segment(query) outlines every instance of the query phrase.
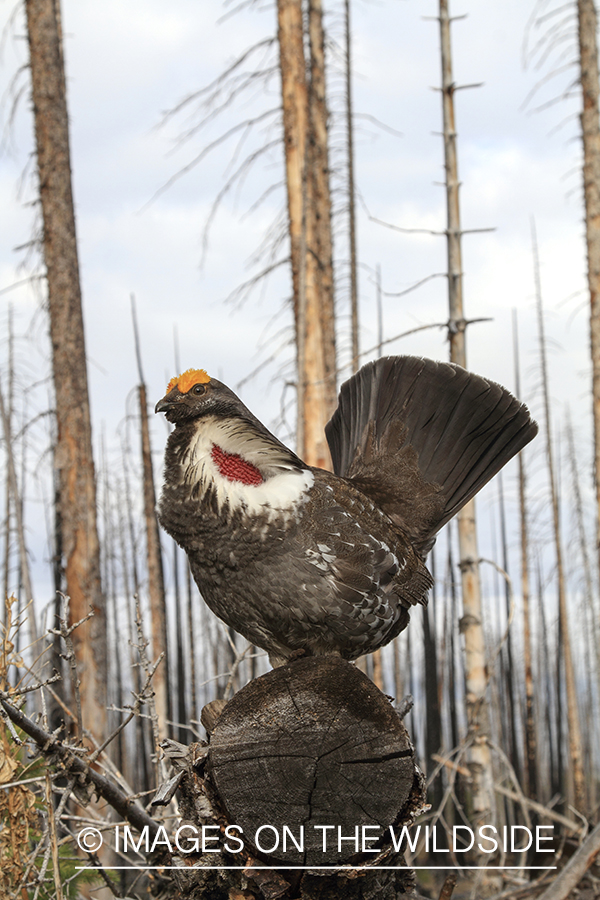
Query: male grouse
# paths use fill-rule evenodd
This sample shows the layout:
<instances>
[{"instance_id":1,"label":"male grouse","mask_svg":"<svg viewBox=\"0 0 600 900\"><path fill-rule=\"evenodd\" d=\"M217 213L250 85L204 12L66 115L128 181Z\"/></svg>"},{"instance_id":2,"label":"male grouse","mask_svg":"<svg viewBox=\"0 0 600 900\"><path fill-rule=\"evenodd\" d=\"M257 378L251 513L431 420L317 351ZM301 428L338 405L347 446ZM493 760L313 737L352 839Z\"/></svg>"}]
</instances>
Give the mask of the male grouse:
<instances>
[{"instance_id":1,"label":"male grouse","mask_svg":"<svg viewBox=\"0 0 600 900\"><path fill-rule=\"evenodd\" d=\"M267 650L274 666L301 652L315 655L336 654L351 660L386 644L408 625L410 606L426 602L432 579L423 562L440 528L537 434L537 428L526 408L502 387L451 364L406 356L385 358L365 366L340 388L339 406L325 429L336 474L310 467L266 429L230 389L201 370L189 370L169 383L166 396L155 405L176 426L168 438L165 460L165 481L158 507L159 523L188 554L191 570L206 603L225 622L256 645Z\"/></svg>"}]
</instances>

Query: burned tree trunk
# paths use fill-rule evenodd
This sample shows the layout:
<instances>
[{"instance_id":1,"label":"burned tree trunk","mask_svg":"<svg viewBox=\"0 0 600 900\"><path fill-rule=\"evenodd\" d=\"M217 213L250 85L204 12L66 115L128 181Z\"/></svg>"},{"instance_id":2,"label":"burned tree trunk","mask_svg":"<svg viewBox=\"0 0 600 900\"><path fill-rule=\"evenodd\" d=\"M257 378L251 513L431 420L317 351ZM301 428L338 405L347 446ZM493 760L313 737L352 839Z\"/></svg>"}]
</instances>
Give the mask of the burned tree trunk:
<instances>
[{"instance_id":1,"label":"burned tree trunk","mask_svg":"<svg viewBox=\"0 0 600 900\"><path fill-rule=\"evenodd\" d=\"M471 801L472 805L472 821L476 824L489 821L494 807L493 779L491 755L487 739L489 732L489 713L486 696L487 673L483 627L479 561L474 500L470 500L457 514L458 526L463 609L461 628L464 637L467 708L469 730L474 739L469 751L469 766L472 773ZM461 231L459 205L459 190L454 103L455 84L453 80L448 0L439 0L442 70L443 127L446 179L450 359L466 369L466 343L462 285Z\"/></svg>"},{"instance_id":2,"label":"burned tree trunk","mask_svg":"<svg viewBox=\"0 0 600 900\"><path fill-rule=\"evenodd\" d=\"M536 735L532 644L530 612L529 547L529 536L526 495L527 485L524 456L522 452L518 456L521 566L521 585L523 616L523 656L525 680L525 748L526 764L524 768L526 792L528 797L534 800L538 799L537 733ZM521 397L520 382L520 366L518 342L517 313L513 309L513 330L516 396Z\"/></svg>"},{"instance_id":3,"label":"burned tree trunk","mask_svg":"<svg viewBox=\"0 0 600 900\"><path fill-rule=\"evenodd\" d=\"M298 411L297 448L300 455L311 465L330 468L330 457L324 434L324 426L335 408L336 390L335 319L334 314L330 191L327 137L327 110L325 92L324 36L320 0L313 0L308 4L306 44L310 59L305 56L305 30L302 0L278 0L278 31L282 92L283 123L293 292L293 304L297 350L297 405Z\"/></svg>"},{"instance_id":4,"label":"burned tree trunk","mask_svg":"<svg viewBox=\"0 0 600 900\"><path fill-rule=\"evenodd\" d=\"M296 325L299 313L298 307L301 294L305 252L302 247L304 211L304 186L308 106L307 97L306 70L303 37L304 33L302 5L301 0L278 0L278 37L280 58L284 141L288 209L288 223L290 239L294 310Z\"/></svg>"},{"instance_id":5,"label":"burned tree trunk","mask_svg":"<svg viewBox=\"0 0 600 900\"><path fill-rule=\"evenodd\" d=\"M559 501L553 454L550 403L543 309L537 240L534 221L532 219L532 245L534 261L534 273L539 335L546 445L546 458L550 491L555 552L559 622L559 643L564 664L564 680L566 693L568 741L570 764L567 774L567 798L581 811L586 810L586 782L583 766L581 730L578 698L574 662L571 642L559 510ZM559 662L557 673L561 671Z\"/></svg>"},{"instance_id":6,"label":"burned tree trunk","mask_svg":"<svg viewBox=\"0 0 600 900\"><path fill-rule=\"evenodd\" d=\"M337 407L337 376L333 264L332 214L331 204L328 136L329 116L326 98L325 41L321 0L309 0L308 23L310 58L309 119L311 155L309 173L312 183L311 200L314 207L314 246L307 246L307 252L312 254L316 260L318 276L319 313L321 326L324 383L323 387L325 412L327 419Z\"/></svg>"},{"instance_id":7,"label":"burned tree trunk","mask_svg":"<svg viewBox=\"0 0 600 900\"><path fill-rule=\"evenodd\" d=\"M174 877L183 897L198 898L210 895L215 900L234 896L243 888L244 898L332 898L393 900L414 896L414 874L406 866L399 840L403 825L410 826L424 803L423 780L414 763L414 752L404 726L391 704L355 666L334 657L303 659L274 670L245 686L223 709L214 725L209 722L212 703L202 714L211 734L209 747L194 744L176 766L184 770L179 783L181 814L189 827L210 824L216 837L212 852L173 859ZM233 867L216 873L217 866Z\"/></svg>"},{"instance_id":8,"label":"burned tree trunk","mask_svg":"<svg viewBox=\"0 0 600 900\"><path fill-rule=\"evenodd\" d=\"M5 441L7 460L7 477L8 485L7 496L11 496L15 514L21 572L21 576L25 593L25 605L33 601L33 592L27 550L25 542L25 533L22 516L22 504L18 484L10 430L10 419L4 403L3 392L0 384L0 417ZM33 645L37 640L37 632L35 611L32 607L28 613L29 638ZM6 566L8 571L8 556ZM7 516L7 530L9 524ZM8 590L4 596L8 597Z\"/></svg>"},{"instance_id":9,"label":"burned tree trunk","mask_svg":"<svg viewBox=\"0 0 600 900\"><path fill-rule=\"evenodd\" d=\"M594 440L594 466L596 497L597 550L600 551L600 114L599 110L600 90L598 64L597 29L597 15L594 0L577 0L580 71L582 98L581 126L583 150L583 185L584 189L588 284L590 295L590 334L592 365L592 381Z\"/></svg>"},{"instance_id":10,"label":"burned tree trunk","mask_svg":"<svg viewBox=\"0 0 600 900\"><path fill-rule=\"evenodd\" d=\"M12 445L12 424L13 402L14 372L14 348L13 325L13 306L9 303L7 328L8 332L8 373L7 384L6 417L4 424L4 435L7 445ZM4 625L7 611L3 600L9 596L9 581L11 546L12 493L10 489L5 489L5 513L4 536L2 602L0 612L0 622ZM7 472L7 481L11 480Z\"/></svg>"},{"instance_id":11,"label":"burned tree trunk","mask_svg":"<svg viewBox=\"0 0 600 900\"><path fill-rule=\"evenodd\" d=\"M146 389L142 368L140 347L134 299L133 295L131 296L136 356L139 378L138 392L140 415L141 449L142 457L143 479L144 515L145 520L149 600L151 620L152 650L155 659L162 655L162 662L154 675L153 684L160 739L167 737L168 729L167 721L171 719L170 707L168 643L167 618L162 553L159 528L156 513L156 497L154 483L147 404Z\"/></svg>"},{"instance_id":12,"label":"burned tree trunk","mask_svg":"<svg viewBox=\"0 0 600 900\"><path fill-rule=\"evenodd\" d=\"M345 78L346 82L346 106L348 189L348 221L349 243L350 287L351 345L352 355L352 372L358 371L360 358L359 351L358 277L356 226L356 194L354 170L354 132L352 90L352 73L350 11L350 0L344 0L344 32L346 56Z\"/></svg>"},{"instance_id":13,"label":"burned tree trunk","mask_svg":"<svg viewBox=\"0 0 600 900\"><path fill-rule=\"evenodd\" d=\"M39 186L43 220L43 244L46 273L57 425L56 465L59 471L60 499L66 591L70 597L70 614L73 621L84 619L92 608L94 616L73 632L85 724L99 737L104 737L106 718L106 636L105 602L101 587L99 547L96 517L96 485L93 459L83 320L71 178L67 107L60 21L59 0L25 0L29 47Z\"/></svg>"},{"instance_id":14,"label":"burned tree trunk","mask_svg":"<svg viewBox=\"0 0 600 900\"><path fill-rule=\"evenodd\" d=\"M306 143L308 128L308 107L302 0L277 0L278 22L278 37L280 60L284 144L292 282L292 295L297 357L296 373L297 383L297 449L302 456L305 449L305 433L303 412L305 404L305 331L306 309L306 206Z\"/></svg>"}]
</instances>

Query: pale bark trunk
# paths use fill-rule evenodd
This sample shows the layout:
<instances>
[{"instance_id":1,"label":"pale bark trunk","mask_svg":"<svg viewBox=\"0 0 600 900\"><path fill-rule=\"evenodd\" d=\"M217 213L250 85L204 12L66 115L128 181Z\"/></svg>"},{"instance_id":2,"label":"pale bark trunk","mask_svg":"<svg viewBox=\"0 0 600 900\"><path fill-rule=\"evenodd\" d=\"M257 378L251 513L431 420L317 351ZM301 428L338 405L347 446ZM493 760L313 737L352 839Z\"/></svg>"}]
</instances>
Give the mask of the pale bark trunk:
<instances>
[{"instance_id":1,"label":"pale bark trunk","mask_svg":"<svg viewBox=\"0 0 600 900\"><path fill-rule=\"evenodd\" d=\"M316 243L316 210L312 193L307 193L306 218L306 305L304 321L305 332L304 339L304 368L299 373L299 378L304 384L302 403L299 413L303 419L304 445L298 448L299 454L309 465L327 469L331 467L328 447L325 436L324 428L333 410L328 410L325 391L326 375L323 350L323 330L322 326L318 261L314 251ZM311 179L307 175L307 185Z\"/></svg>"},{"instance_id":2,"label":"pale bark trunk","mask_svg":"<svg viewBox=\"0 0 600 900\"><path fill-rule=\"evenodd\" d=\"M173 703L173 715L177 717L177 722L183 726L189 721L186 705L186 698L189 682L186 673L186 656L183 632L183 603L180 591L179 578L179 555L177 543L173 542L173 556L172 561L176 627L176 664L177 676L176 680L177 688L176 703ZM184 744L188 738L188 733L185 727L181 727L178 732L178 740ZM187 564L187 557L184 562Z\"/></svg>"},{"instance_id":3,"label":"pale bark trunk","mask_svg":"<svg viewBox=\"0 0 600 900\"><path fill-rule=\"evenodd\" d=\"M189 720L195 722L198 718L196 676L196 646L193 611L193 600L191 574L187 558L185 562L186 596L187 604L186 608L187 612L187 622L189 645L189 677L190 705Z\"/></svg>"},{"instance_id":4,"label":"pale bark trunk","mask_svg":"<svg viewBox=\"0 0 600 900\"><path fill-rule=\"evenodd\" d=\"M155 511L156 503L150 445L146 393L145 385L141 383L138 388L141 423L141 436L142 446L144 509L146 528L148 585L151 619L152 651L155 660L162 653L163 659L154 676L152 684L155 695L155 703L158 719L160 740L165 739L168 735L167 721L170 717L169 690L169 671L166 608L161 548L158 524Z\"/></svg>"},{"instance_id":5,"label":"pale bark trunk","mask_svg":"<svg viewBox=\"0 0 600 900\"><path fill-rule=\"evenodd\" d=\"M569 755L569 766L567 772L569 798L582 813L586 807L586 795L582 756L582 749L578 702L570 636L559 515L559 504L556 486L551 428L549 390L546 357L543 314L537 243L534 224L532 221L532 238L534 261L534 270L540 341L540 351L544 405L544 420L546 436L546 454L551 496L556 563L560 635L564 664L564 674L566 694Z\"/></svg>"},{"instance_id":6,"label":"pale bark trunk","mask_svg":"<svg viewBox=\"0 0 600 900\"><path fill-rule=\"evenodd\" d=\"M525 677L525 752L526 762L524 770L526 774L526 793L533 801L538 799L537 772L537 742L535 722L534 692L530 614L529 559L527 506L526 497L526 476L523 453L518 454L521 562L521 584L523 611L524 671ZM514 362L515 366L515 388L517 397L521 397L520 372L516 310L513 311Z\"/></svg>"},{"instance_id":7,"label":"pale bark trunk","mask_svg":"<svg viewBox=\"0 0 600 900\"><path fill-rule=\"evenodd\" d=\"M403 687L400 654L400 638L396 637L393 642L394 682L394 687L396 703L400 703L403 698ZM356 662L358 663L365 659L364 656Z\"/></svg>"},{"instance_id":8,"label":"pale bark trunk","mask_svg":"<svg viewBox=\"0 0 600 900\"><path fill-rule=\"evenodd\" d=\"M22 512L23 508L19 492L10 429L10 420L5 405L2 389L0 385L0 417L2 421L7 457L7 470L8 492L12 497L12 501L15 512L16 525L22 582L25 594L25 605L33 600L33 594L27 550L25 542L25 533ZM37 639L37 631L35 613L33 601L28 611L29 640L33 644ZM32 651L34 657L43 649L33 646Z\"/></svg>"},{"instance_id":9,"label":"pale bark trunk","mask_svg":"<svg viewBox=\"0 0 600 900\"><path fill-rule=\"evenodd\" d=\"M7 489L5 493L5 528L3 562L3 588L0 600L0 622L5 623L6 611L4 600L9 596L10 547L11 543L11 490ZM8 384L6 408L5 440L11 441L12 431L13 388L14 380L13 349L14 345L13 334L13 317L12 304L8 306Z\"/></svg>"},{"instance_id":10,"label":"pale bark trunk","mask_svg":"<svg viewBox=\"0 0 600 900\"><path fill-rule=\"evenodd\" d=\"M600 852L600 823L589 834L543 894L539 896L539 900L566 900L579 883L585 874L597 859Z\"/></svg>"},{"instance_id":11,"label":"pale bark trunk","mask_svg":"<svg viewBox=\"0 0 600 900\"><path fill-rule=\"evenodd\" d=\"M459 552L462 581L463 615L461 621L461 630L464 636L466 694L468 724L472 743L469 754L469 767L472 773L471 797L472 819L475 824L492 821L494 806L493 780L491 756L487 738L489 731L489 712L486 699L487 673L483 627L474 500L472 500L458 513ZM447 204L448 280L450 314L449 333L451 361L466 368L465 325L463 307L462 282L461 234L459 208L459 188L454 107L453 101L455 86L453 81L448 0L440 0L440 19L442 70L443 125Z\"/></svg>"},{"instance_id":12,"label":"pale bark trunk","mask_svg":"<svg viewBox=\"0 0 600 900\"><path fill-rule=\"evenodd\" d=\"M590 329L592 368L592 387L594 434L594 466L596 497L596 546L600 565L600 116L599 112L600 92L598 66L597 27L597 17L594 0L577 0L580 59L580 78L582 90L582 101L581 124L583 147L583 180L585 208L588 283L590 295Z\"/></svg>"},{"instance_id":13,"label":"pale bark trunk","mask_svg":"<svg viewBox=\"0 0 600 900\"><path fill-rule=\"evenodd\" d=\"M142 367L141 350L138 329L134 295L131 294L131 303L136 359L140 384L138 388L143 478L143 488L148 580L148 591L151 619L152 652L155 660L162 654L163 659L154 676L152 684L155 695L155 706L158 719L159 735L161 741L168 736L167 720L171 719L169 663L167 621L162 554L159 528L156 512L156 501L149 429L146 390Z\"/></svg>"},{"instance_id":14,"label":"pale bark trunk","mask_svg":"<svg viewBox=\"0 0 600 900\"><path fill-rule=\"evenodd\" d=\"M127 600L127 612L130 650L130 663L134 689L139 696L142 683L139 662L139 651L135 648L139 640L134 619L135 614L129 589L129 581L127 571L127 555L125 547L125 530L129 536L131 552L131 570L133 594L133 598L139 598L139 581L136 557L137 551L137 545L129 483L127 454L124 449L123 456L123 464L126 520L123 529L122 555L123 565L123 582ZM149 755L147 751L150 732L148 721L136 715L136 737L138 752L136 760L139 777L138 785L144 790L148 790L150 785L150 774Z\"/></svg>"},{"instance_id":15,"label":"pale bark trunk","mask_svg":"<svg viewBox=\"0 0 600 900\"><path fill-rule=\"evenodd\" d=\"M455 580L455 572L452 548L452 535L453 525L449 522L448 531L448 553L446 582L449 594L446 605L447 612L445 632L450 636L448 656L448 683L447 690L450 713L451 739L450 746L457 747L459 742L458 708L459 700L457 688L456 664L455 629L457 613L457 584Z\"/></svg>"},{"instance_id":16,"label":"pale bark trunk","mask_svg":"<svg viewBox=\"0 0 600 900\"><path fill-rule=\"evenodd\" d=\"M95 616L73 633L85 725L98 736L104 736L106 720L106 639L105 600L101 589L99 551L96 518L96 490L92 446L83 322L72 190L65 81L61 41L59 0L26 0L25 5L29 41L37 159L44 230L44 258L46 266L54 385L56 397L57 443L55 458L59 473L66 585L73 622L83 618L92 609Z\"/></svg>"},{"instance_id":17,"label":"pale bark trunk","mask_svg":"<svg viewBox=\"0 0 600 900\"><path fill-rule=\"evenodd\" d=\"M433 548L429 558L429 567L434 580L431 597L430 604L423 608L423 633L424 667L426 707L426 768L429 776L434 766L432 755L440 752L442 745L441 693L440 689L441 683L438 673L443 667L443 661L440 657L436 638L435 611L438 605L437 586L436 556ZM431 786L431 799L433 807L437 809L442 801L442 780L438 777Z\"/></svg>"},{"instance_id":18,"label":"pale bark trunk","mask_svg":"<svg viewBox=\"0 0 600 900\"><path fill-rule=\"evenodd\" d=\"M510 743L511 761L518 779L522 784L523 774L517 737L518 733L518 720L522 720L520 705L520 696L518 688L519 678L513 655L513 643L512 630L510 626L511 608L511 591L508 580L504 579L506 620L507 624L507 631L504 649L506 657L505 675L506 679L506 707L507 717L510 723ZM502 567L505 573L509 572L508 547L502 471L498 475L499 508L500 514L500 532L502 552Z\"/></svg>"},{"instance_id":19,"label":"pale bark trunk","mask_svg":"<svg viewBox=\"0 0 600 900\"><path fill-rule=\"evenodd\" d=\"M382 657L381 650L376 650L372 656L373 665L372 674L372 681L382 692L384 689L384 678Z\"/></svg>"},{"instance_id":20,"label":"pale bark trunk","mask_svg":"<svg viewBox=\"0 0 600 900\"><path fill-rule=\"evenodd\" d=\"M581 124L583 148L583 170L588 276L588 283L590 295L590 334L592 365L592 391L594 434L594 471L596 494L596 542L597 562L600 567L600 116L599 112L600 94L597 35L597 15L594 0L577 0L580 59L580 77L582 92L582 103ZM596 624L596 629L600 629L600 619Z\"/></svg>"}]
</instances>

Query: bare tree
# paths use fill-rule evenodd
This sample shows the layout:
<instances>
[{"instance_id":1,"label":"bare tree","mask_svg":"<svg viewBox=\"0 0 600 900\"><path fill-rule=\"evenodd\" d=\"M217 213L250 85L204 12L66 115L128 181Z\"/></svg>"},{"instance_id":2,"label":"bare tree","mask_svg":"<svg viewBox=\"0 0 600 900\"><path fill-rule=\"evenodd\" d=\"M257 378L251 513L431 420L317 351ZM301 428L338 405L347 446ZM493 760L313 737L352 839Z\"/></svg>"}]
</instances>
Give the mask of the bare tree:
<instances>
[{"instance_id":1,"label":"bare tree","mask_svg":"<svg viewBox=\"0 0 600 900\"><path fill-rule=\"evenodd\" d=\"M594 437L594 468L596 495L597 546L600 553L600 115L599 111L600 95L597 38L597 17L594 0L577 0L580 71L582 98L581 126L583 149L583 185L584 189L588 284L590 296L590 324Z\"/></svg>"},{"instance_id":2,"label":"bare tree","mask_svg":"<svg viewBox=\"0 0 600 900\"><path fill-rule=\"evenodd\" d=\"M13 322L13 306L9 303L7 324L8 336L8 367L6 413L4 424L4 431L7 442L12 440L12 419L14 376L14 345ZM11 540L11 529L12 493L9 482L9 475L7 471L7 488L5 492L5 527L3 561L3 583L2 598L9 597L9 579ZM5 609L3 602L0 612L0 621L5 622Z\"/></svg>"},{"instance_id":3,"label":"bare tree","mask_svg":"<svg viewBox=\"0 0 600 900\"><path fill-rule=\"evenodd\" d=\"M86 721L97 735L104 734L106 719L106 636L105 601L101 587L99 548L96 518L96 488L92 446L82 307L71 177L68 123L59 0L25 0L30 57L37 163L43 222L43 249L46 272L57 426L56 464L58 468L66 590L70 598L70 611L73 621L82 620L92 609L94 616L74 632L73 640L79 663L79 674Z\"/></svg>"},{"instance_id":4,"label":"bare tree","mask_svg":"<svg viewBox=\"0 0 600 900\"><path fill-rule=\"evenodd\" d=\"M357 371L359 366L359 334L357 252L355 199L356 195L354 167L354 134L352 88L352 70L350 12L350 0L344 0L344 12L346 63L345 71L346 83L346 107L348 190L349 246L350 282L351 334L352 371ZM378 270L378 285L380 290L380 279Z\"/></svg>"},{"instance_id":5,"label":"bare tree","mask_svg":"<svg viewBox=\"0 0 600 900\"><path fill-rule=\"evenodd\" d=\"M471 796L474 822L489 821L494 808L492 761L487 738L489 734L489 714L486 697L487 680L484 635L483 630L479 562L474 501L470 500L457 515L458 525L463 608L461 627L464 638L468 725L473 740L469 752L469 765L472 775ZM439 15L441 39L442 72L443 130L446 179L449 317L450 360L466 368L465 318L463 308L461 236L456 128L454 110L454 94L456 87L453 80L448 0L440 0Z\"/></svg>"},{"instance_id":6,"label":"bare tree","mask_svg":"<svg viewBox=\"0 0 600 900\"><path fill-rule=\"evenodd\" d=\"M146 389L143 374L134 299L133 294L131 298L136 357L138 368L139 382L138 389L143 477L144 512L146 531L147 566L151 622L152 650L155 658L164 657L154 676L155 703L161 740L167 737L167 721L171 718L170 709L169 674L167 618L162 555L159 527L156 515L156 499L150 441Z\"/></svg>"},{"instance_id":7,"label":"bare tree","mask_svg":"<svg viewBox=\"0 0 600 900\"><path fill-rule=\"evenodd\" d=\"M329 132L329 114L326 96L326 78L325 35L323 23L323 13L321 0L309 0L308 19L310 62L309 117L311 157L309 171L312 181L312 202L314 206L315 229L314 250L309 244L308 249L316 257L319 291L319 302L323 347L322 351L325 381L324 389L326 405L331 413L335 409L337 398L336 331L335 327L332 216L328 136Z\"/></svg>"},{"instance_id":8,"label":"bare tree","mask_svg":"<svg viewBox=\"0 0 600 900\"><path fill-rule=\"evenodd\" d=\"M537 744L535 723L534 692L530 611L529 562L529 540L526 473L523 452L518 455L521 564L521 587L523 610L523 640L525 683L525 751L526 763L524 769L526 776L526 789L529 797L535 800L538 796L537 781ZM513 310L513 326L515 381L516 396L521 397L520 371L517 320L516 310Z\"/></svg>"},{"instance_id":9,"label":"bare tree","mask_svg":"<svg viewBox=\"0 0 600 900\"><path fill-rule=\"evenodd\" d=\"M566 695L569 755L570 763L568 770L568 795L573 795L575 806L582 811L586 809L585 779L583 769L581 736L577 693L569 627L569 622L560 530L559 507L552 442L550 407L542 300L537 241L534 221L531 222L534 263L534 271L539 330L546 441L546 456L550 486L555 553L560 635L560 648L563 658Z\"/></svg>"},{"instance_id":10,"label":"bare tree","mask_svg":"<svg viewBox=\"0 0 600 900\"><path fill-rule=\"evenodd\" d=\"M5 441L7 458L7 466L8 494L12 499L12 504L15 511L16 527L21 573L26 603L33 603L33 591L26 545L25 540L25 533L23 521L23 505L20 497L14 457L9 414L4 401L2 386L0 384L0 413ZM33 605L28 614L30 640L33 644L37 639L37 632L35 611Z\"/></svg>"},{"instance_id":11,"label":"bare tree","mask_svg":"<svg viewBox=\"0 0 600 900\"><path fill-rule=\"evenodd\" d=\"M299 453L310 465L329 467L329 455L323 428L335 408L336 375L331 224L327 138L327 110L325 98L324 39L320 0L310 0L308 8L308 46L311 59L306 60L303 9L302 0L278 0L278 35L280 58L284 139L293 289L293 299L297 355L298 416L297 445Z\"/></svg>"}]
</instances>

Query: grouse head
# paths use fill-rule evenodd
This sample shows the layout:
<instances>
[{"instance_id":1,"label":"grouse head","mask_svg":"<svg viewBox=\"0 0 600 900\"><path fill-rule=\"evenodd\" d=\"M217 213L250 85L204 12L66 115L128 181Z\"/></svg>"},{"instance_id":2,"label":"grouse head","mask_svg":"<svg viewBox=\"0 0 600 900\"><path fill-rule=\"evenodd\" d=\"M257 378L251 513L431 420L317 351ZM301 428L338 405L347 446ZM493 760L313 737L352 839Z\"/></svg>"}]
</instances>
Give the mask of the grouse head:
<instances>
[{"instance_id":1,"label":"grouse head","mask_svg":"<svg viewBox=\"0 0 600 900\"><path fill-rule=\"evenodd\" d=\"M169 383L166 394L156 405L155 412L165 412L167 420L176 425L194 419L212 414L221 418L251 416L239 399L227 386L215 379L209 377L204 370L190 369L181 375L173 378Z\"/></svg>"},{"instance_id":2,"label":"grouse head","mask_svg":"<svg viewBox=\"0 0 600 900\"><path fill-rule=\"evenodd\" d=\"M216 379L209 377L204 370L190 369L169 381L166 394L156 405L155 412L164 412L168 420L176 426L167 446L167 470L201 496L208 491L216 494L220 508L226 500L229 507L258 508L266 499L267 506L276 501L280 492L283 505L290 489L290 474L306 476L309 469L294 453L277 439L248 409L231 389ZM307 480L305 476L294 486L293 495L307 487ZM269 485L257 493L253 488Z\"/></svg>"}]
</instances>

